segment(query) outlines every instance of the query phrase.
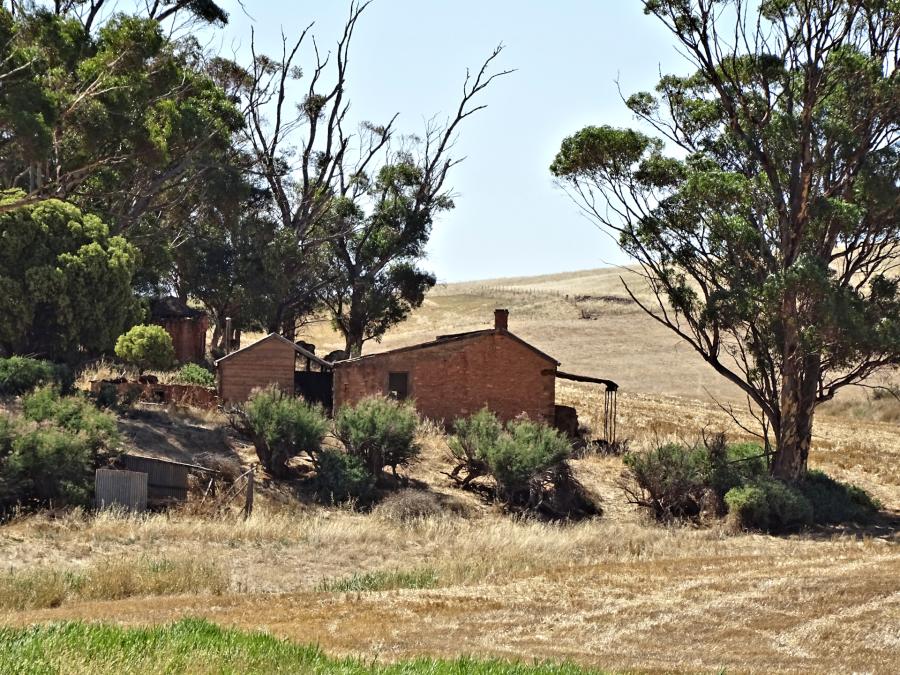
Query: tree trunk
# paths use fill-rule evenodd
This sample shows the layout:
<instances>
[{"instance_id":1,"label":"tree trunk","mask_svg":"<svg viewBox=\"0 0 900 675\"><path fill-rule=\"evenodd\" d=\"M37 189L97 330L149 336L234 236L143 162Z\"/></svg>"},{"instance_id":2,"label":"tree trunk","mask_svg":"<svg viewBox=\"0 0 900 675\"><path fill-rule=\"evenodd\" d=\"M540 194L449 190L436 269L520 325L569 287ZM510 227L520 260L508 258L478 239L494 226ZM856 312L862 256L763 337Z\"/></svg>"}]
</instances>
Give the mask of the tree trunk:
<instances>
[{"instance_id":1,"label":"tree trunk","mask_svg":"<svg viewBox=\"0 0 900 675\"><path fill-rule=\"evenodd\" d=\"M351 299L346 321L343 324L342 331L345 338L345 349L349 358L353 358L361 356L362 349L364 341L364 329L365 323L364 316L364 312L358 299L355 294Z\"/></svg>"},{"instance_id":2,"label":"tree trunk","mask_svg":"<svg viewBox=\"0 0 900 675\"><path fill-rule=\"evenodd\" d=\"M363 341L362 336L346 334L345 337L345 350L349 358L355 358L361 356Z\"/></svg>"},{"instance_id":3,"label":"tree trunk","mask_svg":"<svg viewBox=\"0 0 900 675\"><path fill-rule=\"evenodd\" d=\"M802 478L806 472L811 441L814 412L816 405L816 390L820 366L819 356L806 356L798 367L787 368L783 378L781 396L781 418L777 431L777 448L772 466L772 475L783 480L794 482Z\"/></svg>"}]
</instances>

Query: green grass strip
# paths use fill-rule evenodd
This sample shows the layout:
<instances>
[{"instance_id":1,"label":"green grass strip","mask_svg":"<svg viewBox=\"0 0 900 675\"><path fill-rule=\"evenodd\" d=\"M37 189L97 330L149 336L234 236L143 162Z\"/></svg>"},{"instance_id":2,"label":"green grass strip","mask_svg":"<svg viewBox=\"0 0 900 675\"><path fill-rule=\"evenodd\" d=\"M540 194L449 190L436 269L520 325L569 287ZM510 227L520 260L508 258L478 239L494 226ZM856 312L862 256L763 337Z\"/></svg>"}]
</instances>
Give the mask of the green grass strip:
<instances>
[{"instance_id":1,"label":"green grass strip","mask_svg":"<svg viewBox=\"0 0 900 675\"><path fill-rule=\"evenodd\" d=\"M327 657L317 646L297 644L261 633L224 629L203 619L185 619L172 624L150 628L132 628L75 622L0 629L0 673L14 673L18 675L103 673L164 673L174 675L180 673L295 673L357 675L365 674L388 675L581 675L600 672L585 669L569 664L531 664L475 659L466 657L450 660L421 658L390 664L380 664L375 660Z\"/></svg>"}]
</instances>

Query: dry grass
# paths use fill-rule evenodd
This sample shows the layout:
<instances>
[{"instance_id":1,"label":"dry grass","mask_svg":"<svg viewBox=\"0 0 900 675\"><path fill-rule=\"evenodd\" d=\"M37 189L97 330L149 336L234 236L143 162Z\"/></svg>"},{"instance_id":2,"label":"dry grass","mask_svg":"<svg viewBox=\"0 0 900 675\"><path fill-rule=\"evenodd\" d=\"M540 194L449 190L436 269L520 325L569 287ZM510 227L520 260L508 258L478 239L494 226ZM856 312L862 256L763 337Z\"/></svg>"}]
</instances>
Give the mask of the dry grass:
<instances>
[{"instance_id":1,"label":"dry grass","mask_svg":"<svg viewBox=\"0 0 900 675\"><path fill-rule=\"evenodd\" d=\"M186 512L132 516L112 513L30 516L0 528L0 565L18 574L37 567L54 571L41 586L50 600L59 596L65 573L96 567L104 561L183 557L187 551L221 571L229 587L213 604L202 594L63 602L58 608L9 611L0 621L13 626L68 617L151 625L193 615L235 627L258 629L335 651L388 661L421 654L453 656L462 653L575 661L609 668L690 671L896 672L900 657L900 556L897 511L900 507L900 411L889 398L871 402L862 391L828 404L817 418L811 464L874 493L893 514L882 524L865 531L819 531L786 537L731 534L722 527L664 527L648 522L626 502L616 484L623 467L619 458L591 456L574 462L577 477L603 499L604 517L570 525L511 519L474 494L457 490L447 477L446 442L436 426L422 430L423 457L411 468L411 488L385 501L371 513L303 506L286 493L276 503L274 486L261 485L257 509L249 520L227 515L210 521ZM366 350L381 350L490 324L494 306L511 308L510 329L561 360L565 370L610 377L620 382L618 434L638 450L661 440L692 440L705 431L727 430L734 440L753 438L710 400L710 394L730 405L743 425L755 430L735 391L678 341L626 302L615 269L437 287L409 321ZM232 439L216 440L218 421L181 419L174 412L169 426L137 418L127 431L136 445L168 444L187 457L205 451L234 452ZM558 400L578 407L583 421L596 425L602 404L601 388L560 382ZM324 353L342 345L325 322L309 325L302 336Z\"/></svg>"},{"instance_id":2,"label":"dry grass","mask_svg":"<svg viewBox=\"0 0 900 675\"><path fill-rule=\"evenodd\" d=\"M719 528L665 528L644 523L636 516L590 521L569 526L514 520L490 514L475 518L432 516L400 523L337 510L305 513L259 512L247 523L238 520L216 523L187 518L105 516L98 519L29 519L4 529L3 551L15 549L14 539L29 536L29 550L76 551L87 543L107 551L122 546L132 551L173 547L203 551L203 559L229 570L239 594L222 595L213 606L201 597L159 597L64 605L54 610L10 612L2 621L8 625L75 617L135 624L159 623L185 616L202 616L226 625L259 628L340 653L375 654L389 660L417 654L450 655L464 653L561 659L618 668L778 670L844 670L889 671L900 655L895 627L900 619L900 553L892 539L821 534L814 537L732 536Z\"/></svg>"},{"instance_id":3,"label":"dry grass","mask_svg":"<svg viewBox=\"0 0 900 675\"><path fill-rule=\"evenodd\" d=\"M8 570L0 575L0 607L9 610L21 610L54 607L80 600L116 600L141 596L209 593L221 594L229 588L229 579L219 567L210 563L191 558L157 559L142 557L137 559L105 558L85 566L68 568L44 566Z\"/></svg>"}]
</instances>

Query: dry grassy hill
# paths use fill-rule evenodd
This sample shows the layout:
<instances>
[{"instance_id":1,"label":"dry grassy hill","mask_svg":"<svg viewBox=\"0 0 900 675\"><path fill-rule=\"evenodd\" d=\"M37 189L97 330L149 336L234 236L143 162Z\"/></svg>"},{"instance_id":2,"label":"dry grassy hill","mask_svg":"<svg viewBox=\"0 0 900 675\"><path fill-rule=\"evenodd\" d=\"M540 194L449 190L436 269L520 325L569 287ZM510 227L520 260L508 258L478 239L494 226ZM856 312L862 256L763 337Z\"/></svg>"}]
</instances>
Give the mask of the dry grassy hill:
<instances>
[{"instance_id":1,"label":"dry grassy hill","mask_svg":"<svg viewBox=\"0 0 900 675\"><path fill-rule=\"evenodd\" d=\"M650 300L639 279L626 269L607 268L578 272L438 285L428 295L424 304L407 321L391 330L381 343L368 342L364 352L372 353L431 339L436 335L488 327L493 323L493 308L506 306L510 311L510 330L560 360L563 370L612 379L619 383L624 391L708 399L708 392L721 399L738 399L740 394L735 388L716 376L694 351L641 311L628 296L619 276L631 277L630 284L642 300ZM344 346L325 320L306 326L301 337L316 344L321 353Z\"/></svg>"}]
</instances>

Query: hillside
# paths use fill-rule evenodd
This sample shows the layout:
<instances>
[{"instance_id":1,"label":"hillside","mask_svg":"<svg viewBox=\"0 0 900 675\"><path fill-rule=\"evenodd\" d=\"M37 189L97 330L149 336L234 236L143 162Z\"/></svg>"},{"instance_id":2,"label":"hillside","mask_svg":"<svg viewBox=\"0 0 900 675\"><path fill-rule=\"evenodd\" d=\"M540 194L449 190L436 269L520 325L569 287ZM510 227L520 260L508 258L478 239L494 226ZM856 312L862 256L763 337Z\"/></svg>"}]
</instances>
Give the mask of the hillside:
<instances>
[{"instance_id":1,"label":"hillside","mask_svg":"<svg viewBox=\"0 0 900 675\"><path fill-rule=\"evenodd\" d=\"M510 311L510 330L558 359L562 370L611 379L619 383L623 391L666 395L709 400L711 395L724 400L741 400L740 392L713 372L691 348L643 312L629 297L619 277L625 277L641 300L652 300L641 279L627 269L603 268L594 270L529 277L508 278L438 285L429 293L424 304L407 321L391 330L381 343L368 342L363 353L372 353L431 339L436 335L483 328L492 324L494 307L507 307ZM317 351L323 353L344 346L325 320L307 326L300 337L317 345Z\"/></svg>"}]
</instances>

